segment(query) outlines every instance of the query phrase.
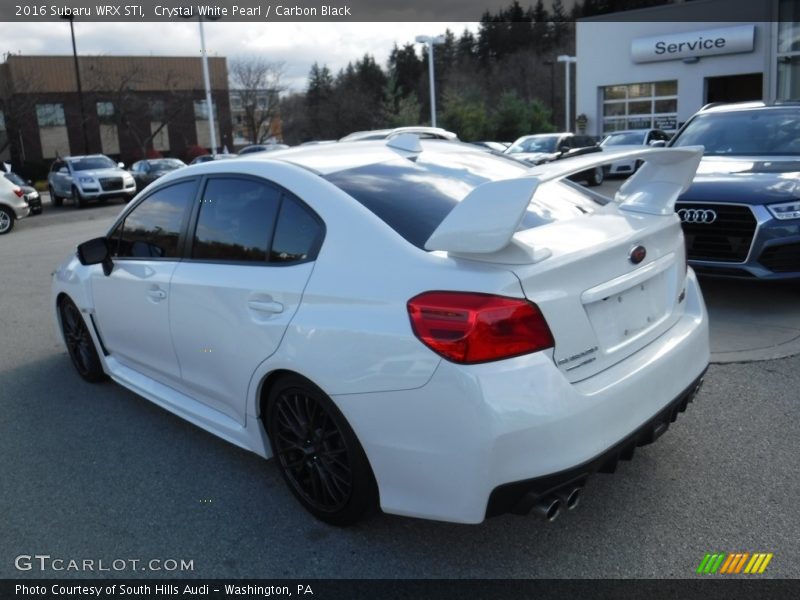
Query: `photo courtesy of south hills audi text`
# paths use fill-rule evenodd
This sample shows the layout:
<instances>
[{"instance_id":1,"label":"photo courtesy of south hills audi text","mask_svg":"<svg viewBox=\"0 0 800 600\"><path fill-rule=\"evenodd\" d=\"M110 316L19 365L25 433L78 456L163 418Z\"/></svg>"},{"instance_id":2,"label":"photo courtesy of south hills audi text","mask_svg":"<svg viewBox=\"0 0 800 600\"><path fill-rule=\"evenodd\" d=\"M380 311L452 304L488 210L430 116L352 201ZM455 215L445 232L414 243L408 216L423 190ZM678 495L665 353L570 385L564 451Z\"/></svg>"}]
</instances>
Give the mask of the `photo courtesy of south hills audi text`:
<instances>
[{"instance_id":1,"label":"photo courtesy of south hills audi text","mask_svg":"<svg viewBox=\"0 0 800 600\"><path fill-rule=\"evenodd\" d=\"M224 592L225 596L250 596L254 595L262 597L281 596L314 596L313 586L306 584L299 584L292 586L261 585L251 584L246 585L218 584L214 587L208 583L197 585L164 583L166 584L124 584L90 585L56 583L43 585L33 585L18 583L14 588L16 597L56 596L109 598L114 597L167 597L182 596L203 597Z\"/></svg>"}]
</instances>

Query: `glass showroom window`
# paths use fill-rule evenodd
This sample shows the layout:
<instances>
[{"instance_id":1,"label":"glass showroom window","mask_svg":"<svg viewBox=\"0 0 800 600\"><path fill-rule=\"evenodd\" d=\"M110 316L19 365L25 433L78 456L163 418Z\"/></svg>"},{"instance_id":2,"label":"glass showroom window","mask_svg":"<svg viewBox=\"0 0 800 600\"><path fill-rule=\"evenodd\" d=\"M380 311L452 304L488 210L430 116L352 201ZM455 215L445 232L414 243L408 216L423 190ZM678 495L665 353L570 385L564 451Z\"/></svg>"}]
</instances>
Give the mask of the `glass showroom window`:
<instances>
[{"instance_id":1,"label":"glass showroom window","mask_svg":"<svg viewBox=\"0 0 800 600\"><path fill-rule=\"evenodd\" d=\"M781 0L779 6L778 40L777 53L777 82L776 99L780 101L800 99L800 21L800 0Z\"/></svg>"},{"instance_id":2,"label":"glass showroom window","mask_svg":"<svg viewBox=\"0 0 800 600\"><path fill-rule=\"evenodd\" d=\"M673 132L677 127L677 81L667 81L608 86L602 89L603 115L603 133L631 129L655 128Z\"/></svg>"},{"instance_id":3,"label":"glass showroom window","mask_svg":"<svg viewBox=\"0 0 800 600\"><path fill-rule=\"evenodd\" d=\"M64 126L66 123L64 109L64 105L60 103L56 104L36 104L37 121L40 128L45 127L49 127Z\"/></svg>"}]
</instances>

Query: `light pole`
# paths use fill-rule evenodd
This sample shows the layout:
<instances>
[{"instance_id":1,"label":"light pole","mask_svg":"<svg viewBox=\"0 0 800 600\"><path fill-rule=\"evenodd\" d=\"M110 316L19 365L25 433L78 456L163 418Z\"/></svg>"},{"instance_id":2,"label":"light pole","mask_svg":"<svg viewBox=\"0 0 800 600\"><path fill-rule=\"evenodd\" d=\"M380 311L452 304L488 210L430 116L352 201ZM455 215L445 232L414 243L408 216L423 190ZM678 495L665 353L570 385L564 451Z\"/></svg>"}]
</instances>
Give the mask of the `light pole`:
<instances>
[{"instance_id":1,"label":"light pole","mask_svg":"<svg viewBox=\"0 0 800 600\"><path fill-rule=\"evenodd\" d=\"M576 56L563 55L559 55L556 61L565 63L565 131L567 132L571 131L570 126L570 114L571 110L570 101L570 64L578 62Z\"/></svg>"},{"instance_id":2,"label":"light pole","mask_svg":"<svg viewBox=\"0 0 800 600\"><path fill-rule=\"evenodd\" d=\"M88 138L86 130L86 121L82 88L79 67L73 23L75 18L72 11L68 11L61 18L69 21L71 34L71 38L73 53L75 74L77 85L77 90L81 121L81 126L84 148L84 154L89 154L89 149Z\"/></svg>"},{"instance_id":3,"label":"light pole","mask_svg":"<svg viewBox=\"0 0 800 600\"><path fill-rule=\"evenodd\" d=\"M203 71L206 100L208 111L208 118L210 131L211 151L212 155L216 154L217 144L215 126L213 105L211 91L207 52L206 51L203 23L203 17L199 16L199 27L201 43L201 47Z\"/></svg>"},{"instance_id":4,"label":"light pole","mask_svg":"<svg viewBox=\"0 0 800 600\"><path fill-rule=\"evenodd\" d=\"M555 116L555 70L556 60L546 60L542 64L549 66L551 71L550 76L550 97L551 117L551 121L554 128L556 127Z\"/></svg>"},{"instance_id":5,"label":"light pole","mask_svg":"<svg viewBox=\"0 0 800 600\"><path fill-rule=\"evenodd\" d=\"M415 39L417 43L427 44L428 50L429 74L430 97L431 113L431 122L433 127L437 127L436 118L435 91L434 68L434 52L433 47L437 44L442 44L446 41L444 35L434 36L417 35Z\"/></svg>"}]
</instances>

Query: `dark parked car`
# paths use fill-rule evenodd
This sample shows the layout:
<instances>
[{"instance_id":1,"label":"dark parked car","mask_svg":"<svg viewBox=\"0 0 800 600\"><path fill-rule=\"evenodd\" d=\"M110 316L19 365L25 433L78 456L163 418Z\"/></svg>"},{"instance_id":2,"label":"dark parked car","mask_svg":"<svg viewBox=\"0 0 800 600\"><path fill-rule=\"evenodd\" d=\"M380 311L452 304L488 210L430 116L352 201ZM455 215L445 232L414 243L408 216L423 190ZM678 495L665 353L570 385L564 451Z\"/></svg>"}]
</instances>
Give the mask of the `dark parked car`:
<instances>
[{"instance_id":1,"label":"dark parked car","mask_svg":"<svg viewBox=\"0 0 800 600\"><path fill-rule=\"evenodd\" d=\"M36 215L41 214L43 210L41 198L39 192L31 185L31 181L24 179L17 174L12 172L6 172L2 174L8 181L20 187L23 193L23 199L27 202L30 209L30 215Z\"/></svg>"},{"instance_id":2,"label":"dark parked car","mask_svg":"<svg viewBox=\"0 0 800 600\"><path fill-rule=\"evenodd\" d=\"M236 157L238 155L232 154L219 153L221 154L207 154L198 156L193 159L190 163L190 165L200 164L206 162L217 160L227 159Z\"/></svg>"},{"instance_id":3,"label":"dark parked car","mask_svg":"<svg viewBox=\"0 0 800 600\"><path fill-rule=\"evenodd\" d=\"M556 160L560 160L602 150L592 137L584 135L579 135L568 133L537 134L520 137L505 150L505 154L533 165L539 165ZM569 179L584 181L590 186L599 186L604 181L604 172L602 166L577 174Z\"/></svg>"},{"instance_id":4,"label":"dark parked car","mask_svg":"<svg viewBox=\"0 0 800 600\"><path fill-rule=\"evenodd\" d=\"M184 162L178 159L172 158L162 158L158 159L149 159L138 161L132 165L130 171L134 178L138 190L142 189L160 177L179 168L186 166Z\"/></svg>"},{"instance_id":5,"label":"dark parked car","mask_svg":"<svg viewBox=\"0 0 800 600\"><path fill-rule=\"evenodd\" d=\"M676 210L683 224L690 264L700 273L716 275L770 279L800 279L800 105L769 105L759 102L711 106L703 108L689 120L669 143L670 147L701 145L705 147L705 153L692 186L678 199Z\"/></svg>"},{"instance_id":6,"label":"dark parked car","mask_svg":"<svg viewBox=\"0 0 800 600\"><path fill-rule=\"evenodd\" d=\"M241 155L258 152L267 152L284 149L291 147L285 144L275 143L271 144L256 144L247 146L241 149L237 154Z\"/></svg>"}]
</instances>

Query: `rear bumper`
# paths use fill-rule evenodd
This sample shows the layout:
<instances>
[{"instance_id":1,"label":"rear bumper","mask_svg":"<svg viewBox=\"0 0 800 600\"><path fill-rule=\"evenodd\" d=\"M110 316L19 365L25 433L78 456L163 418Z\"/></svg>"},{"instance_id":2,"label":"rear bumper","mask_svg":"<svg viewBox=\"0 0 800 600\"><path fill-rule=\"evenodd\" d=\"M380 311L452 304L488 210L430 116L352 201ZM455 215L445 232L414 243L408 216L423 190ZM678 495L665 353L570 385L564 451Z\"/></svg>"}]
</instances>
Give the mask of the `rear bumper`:
<instances>
[{"instance_id":1,"label":"rear bumper","mask_svg":"<svg viewBox=\"0 0 800 600\"><path fill-rule=\"evenodd\" d=\"M542 352L495 363L465 366L442 361L429 382L418 389L401 391L333 396L355 431L368 456L377 481L384 512L463 523L478 523L505 507L495 499L490 511L490 500L501 486L556 476L585 472L600 458L638 438L638 432L672 414L673 407L704 373L709 361L708 318L694 273L688 272L685 311L677 323L650 344L615 365L580 382L570 383L555 365L551 354Z\"/></svg>"},{"instance_id":2,"label":"rear bumper","mask_svg":"<svg viewBox=\"0 0 800 600\"><path fill-rule=\"evenodd\" d=\"M669 425L677 420L678 414L686 410L688 403L692 402L703 383L705 371L668 405L630 435L596 457L578 466L553 474L531 479L501 485L493 490L489 499L486 514L487 518L506 513L527 514L535 503L539 500L555 494L558 490L584 486L588 477L596 472L613 473L619 461L632 459L636 447L647 445L654 442L668 429Z\"/></svg>"}]
</instances>

